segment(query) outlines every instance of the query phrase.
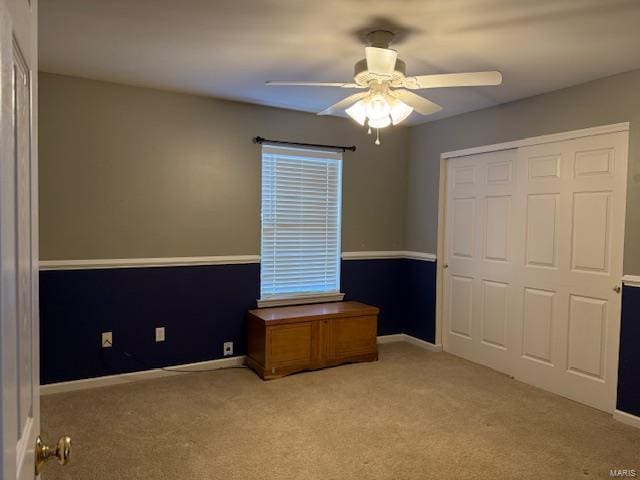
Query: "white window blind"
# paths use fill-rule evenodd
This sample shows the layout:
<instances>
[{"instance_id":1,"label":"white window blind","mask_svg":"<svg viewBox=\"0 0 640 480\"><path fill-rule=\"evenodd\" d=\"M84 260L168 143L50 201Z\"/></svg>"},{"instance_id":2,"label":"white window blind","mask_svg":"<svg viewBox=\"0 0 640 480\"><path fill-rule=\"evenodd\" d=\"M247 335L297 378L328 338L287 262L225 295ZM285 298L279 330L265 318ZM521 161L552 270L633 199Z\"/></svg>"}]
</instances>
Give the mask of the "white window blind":
<instances>
[{"instance_id":1,"label":"white window blind","mask_svg":"<svg viewBox=\"0 0 640 480\"><path fill-rule=\"evenodd\" d=\"M341 196L342 154L337 152L263 145L262 150L262 215L261 252L261 299L293 297L303 295L338 292L340 281Z\"/></svg>"}]
</instances>

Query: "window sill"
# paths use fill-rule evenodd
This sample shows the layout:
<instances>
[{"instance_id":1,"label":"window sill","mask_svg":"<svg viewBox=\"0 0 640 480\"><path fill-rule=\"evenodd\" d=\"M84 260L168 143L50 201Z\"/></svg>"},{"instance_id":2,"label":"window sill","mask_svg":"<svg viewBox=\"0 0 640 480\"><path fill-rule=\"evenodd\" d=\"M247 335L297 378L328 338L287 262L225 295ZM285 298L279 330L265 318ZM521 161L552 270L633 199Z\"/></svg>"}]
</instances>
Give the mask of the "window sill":
<instances>
[{"instance_id":1,"label":"window sill","mask_svg":"<svg viewBox=\"0 0 640 480\"><path fill-rule=\"evenodd\" d=\"M337 292L335 293L304 295L299 295L283 297L275 297L264 299L258 299L257 304L258 308L263 308L283 306L307 304L342 301L344 297L344 293Z\"/></svg>"}]
</instances>

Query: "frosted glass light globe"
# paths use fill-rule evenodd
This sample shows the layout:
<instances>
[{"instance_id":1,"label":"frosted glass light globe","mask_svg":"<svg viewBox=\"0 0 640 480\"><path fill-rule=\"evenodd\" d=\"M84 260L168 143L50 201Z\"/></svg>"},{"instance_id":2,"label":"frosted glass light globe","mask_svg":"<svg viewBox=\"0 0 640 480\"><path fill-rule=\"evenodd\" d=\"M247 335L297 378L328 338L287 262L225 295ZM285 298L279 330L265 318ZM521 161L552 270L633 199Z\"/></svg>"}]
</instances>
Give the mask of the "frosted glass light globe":
<instances>
[{"instance_id":1,"label":"frosted glass light globe","mask_svg":"<svg viewBox=\"0 0 640 480\"><path fill-rule=\"evenodd\" d=\"M388 114L387 116L382 117L375 119L369 118L368 125L369 127L378 129L388 127L391 123L391 119Z\"/></svg>"},{"instance_id":2,"label":"frosted glass light globe","mask_svg":"<svg viewBox=\"0 0 640 480\"><path fill-rule=\"evenodd\" d=\"M383 95L378 94L373 96L369 101L367 105L366 112L370 122L373 120L380 120L384 118L389 116L390 111L390 107L387 101Z\"/></svg>"}]
</instances>

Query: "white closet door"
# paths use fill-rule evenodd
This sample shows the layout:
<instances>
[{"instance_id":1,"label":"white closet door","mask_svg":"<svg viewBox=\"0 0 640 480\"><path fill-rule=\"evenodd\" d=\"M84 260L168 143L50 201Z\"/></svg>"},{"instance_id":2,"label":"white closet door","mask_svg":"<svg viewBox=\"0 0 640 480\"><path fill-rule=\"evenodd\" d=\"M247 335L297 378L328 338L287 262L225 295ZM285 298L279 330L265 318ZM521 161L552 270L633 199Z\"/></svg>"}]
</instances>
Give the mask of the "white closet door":
<instances>
[{"instance_id":1,"label":"white closet door","mask_svg":"<svg viewBox=\"0 0 640 480\"><path fill-rule=\"evenodd\" d=\"M628 134L615 133L523 148L518 153L520 193L517 197L519 244L515 276L518 308L514 328L517 352L514 358L514 375L518 379L606 411L613 411L615 407L621 297L616 291L622 276Z\"/></svg>"},{"instance_id":2,"label":"white closet door","mask_svg":"<svg viewBox=\"0 0 640 480\"><path fill-rule=\"evenodd\" d=\"M447 351L514 376L518 379L605 411L613 411L615 406L621 300L618 289L622 275L626 189L628 132L620 132L456 158L448 160L445 251L444 305L444 346Z\"/></svg>"},{"instance_id":3,"label":"white closet door","mask_svg":"<svg viewBox=\"0 0 640 480\"><path fill-rule=\"evenodd\" d=\"M507 150L452 159L448 161L447 185L446 253L444 319L445 349L452 353L507 373L511 373L510 350L510 321L514 316L513 288L514 260L514 198L516 171L516 150Z\"/></svg>"}]
</instances>

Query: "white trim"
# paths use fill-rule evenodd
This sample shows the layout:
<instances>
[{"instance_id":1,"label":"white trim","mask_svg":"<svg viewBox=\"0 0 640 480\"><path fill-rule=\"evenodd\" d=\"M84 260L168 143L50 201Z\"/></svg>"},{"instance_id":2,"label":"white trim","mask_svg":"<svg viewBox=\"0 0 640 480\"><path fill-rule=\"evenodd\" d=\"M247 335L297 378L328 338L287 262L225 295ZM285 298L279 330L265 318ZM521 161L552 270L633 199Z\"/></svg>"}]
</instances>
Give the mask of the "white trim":
<instances>
[{"instance_id":1,"label":"white trim","mask_svg":"<svg viewBox=\"0 0 640 480\"><path fill-rule=\"evenodd\" d=\"M623 285L635 287L640 287L640 276L630 275L624 275L622 278Z\"/></svg>"},{"instance_id":2,"label":"white trim","mask_svg":"<svg viewBox=\"0 0 640 480\"><path fill-rule=\"evenodd\" d=\"M380 336L377 337L377 344L385 344L399 342L406 342L427 350L435 352L442 352L442 345L438 344L434 344L420 339L407 334L401 333L403 334L395 334Z\"/></svg>"},{"instance_id":3,"label":"white trim","mask_svg":"<svg viewBox=\"0 0 640 480\"><path fill-rule=\"evenodd\" d=\"M391 334L387 335L377 336L377 344L387 344L392 343L401 342L405 341L405 335L403 334Z\"/></svg>"},{"instance_id":4,"label":"white trim","mask_svg":"<svg viewBox=\"0 0 640 480\"><path fill-rule=\"evenodd\" d=\"M404 258L406 252L402 251L356 251L352 252L342 252L342 260L356 260L379 259L389 259Z\"/></svg>"},{"instance_id":5,"label":"white trim","mask_svg":"<svg viewBox=\"0 0 640 480\"><path fill-rule=\"evenodd\" d=\"M113 259L66 260L40 260L40 270L66 270L89 269L130 268L162 267L179 266L210 265L247 264L259 263L260 259L259 255L238 255L234 256L212 256L190 257L171 257L149 258Z\"/></svg>"},{"instance_id":6,"label":"white trim","mask_svg":"<svg viewBox=\"0 0 640 480\"><path fill-rule=\"evenodd\" d=\"M404 334L405 338L405 341L419 347L429 351L438 352L442 352L443 348L441 344L434 344L412 336L410 335Z\"/></svg>"},{"instance_id":7,"label":"white trim","mask_svg":"<svg viewBox=\"0 0 640 480\"><path fill-rule=\"evenodd\" d=\"M437 258L435 254L422 252L404 251L404 258L409 259L426 261L431 262L436 262Z\"/></svg>"},{"instance_id":8,"label":"white trim","mask_svg":"<svg viewBox=\"0 0 640 480\"><path fill-rule=\"evenodd\" d=\"M640 428L640 417L615 409L613 413L613 418L618 421L625 424L638 428Z\"/></svg>"},{"instance_id":9,"label":"white trim","mask_svg":"<svg viewBox=\"0 0 640 480\"><path fill-rule=\"evenodd\" d=\"M445 240L446 236L446 207L447 165L446 159L441 158L440 161L438 200L437 239L436 256L442 260L437 263L436 274L436 294L435 333L435 342L443 345L443 351L446 347L445 342L446 335L443 335L443 312L444 290L444 266L446 263Z\"/></svg>"},{"instance_id":10,"label":"white trim","mask_svg":"<svg viewBox=\"0 0 640 480\"><path fill-rule=\"evenodd\" d=\"M436 261L436 254L431 253L408 251L363 251L359 252L342 252L342 260L357 260L380 259L410 259L434 262Z\"/></svg>"},{"instance_id":11,"label":"white trim","mask_svg":"<svg viewBox=\"0 0 640 480\"><path fill-rule=\"evenodd\" d=\"M128 384L140 381L169 377L181 374L220 369L234 366L245 365L245 355L201 362L165 367L167 369L157 369L77 380L50 384L40 386L40 395L46 395L110 386ZM441 345L435 345L405 334L391 334L377 337L377 344L386 344L396 342L408 342L430 351L442 351ZM190 370L188 372L180 371L182 369Z\"/></svg>"},{"instance_id":12,"label":"white trim","mask_svg":"<svg viewBox=\"0 0 640 480\"><path fill-rule=\"evenodd\" d=\"M314 303L335 302L342 301L345 294L340 292L336 293L319 294L305 295L300 295L285 297L281 297L262 299L257 299L257 307L262 308L284 306L309 304Z\"/></svg>"},{"instance_id":13,"label":"white trim","mask_svg":"<svg viewBox=\"0 0 640 480\"><path fill-rule=\"evenodd\" d=\"M227 358L174 366L164 368L170 370L160 369L155 369L137 372L98 377L57 383L40 386L40 395L46 395L93 388L125 384L145 380L168 377L191 372L180 372L179 369L186 369L196 371L203 371L220 369L227 367L243 365L245 362L245 356L236 356Z\"/></svg>"},{"instance_id":14,"label":"white trim","mask_svg":"<svg viewBox=\"0 0 640 480\"><path fill-rule=\"evenodd\" d=\"M95 259L73 260L43 260L39 261L40 270L73 270L96 269L127 268L167 267L176 266L218 265L247 264L260 263L260 255L236 255L234 256L216 256L182 257L137 258L121 259ZM386 259L405 258L429 261L436 261L436 255L429 253L406 251L365 251L361 252L342 252L342 260Z\"/></svg>"},{"instance_id":15,"label":"white trim","mask_svg":"<svg viewBox=\"0 0 640 480\"><path fill-rule=\"evenodd\" d=\"M594 127L553 134L531 137L529 137L519 140L475 147L447 152L441 154L442 159L452 158L477 154L517 148L534 145L564 141L584 137L618 132L629 131L629 122Z\"/></svg>"}]
</instances>

